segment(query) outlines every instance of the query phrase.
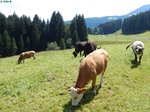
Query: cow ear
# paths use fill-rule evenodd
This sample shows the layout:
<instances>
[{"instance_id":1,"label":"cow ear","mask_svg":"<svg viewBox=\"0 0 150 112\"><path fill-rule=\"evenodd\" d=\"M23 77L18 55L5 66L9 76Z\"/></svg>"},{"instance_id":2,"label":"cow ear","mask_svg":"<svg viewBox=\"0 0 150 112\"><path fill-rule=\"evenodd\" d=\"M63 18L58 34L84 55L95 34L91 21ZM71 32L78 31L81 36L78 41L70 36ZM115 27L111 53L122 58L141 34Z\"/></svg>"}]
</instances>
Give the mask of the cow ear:
<instances>
[{"instance_id":1,"label":"cow ear","mask_svg":"<svg viewBox=\"0 0 150 112\"><path fill-rule=\"evenodd\" d=\"M80 94L85 92L87 90L84 88L77 88L77 93L79 93Z\"/></svg>"}]
</instances>

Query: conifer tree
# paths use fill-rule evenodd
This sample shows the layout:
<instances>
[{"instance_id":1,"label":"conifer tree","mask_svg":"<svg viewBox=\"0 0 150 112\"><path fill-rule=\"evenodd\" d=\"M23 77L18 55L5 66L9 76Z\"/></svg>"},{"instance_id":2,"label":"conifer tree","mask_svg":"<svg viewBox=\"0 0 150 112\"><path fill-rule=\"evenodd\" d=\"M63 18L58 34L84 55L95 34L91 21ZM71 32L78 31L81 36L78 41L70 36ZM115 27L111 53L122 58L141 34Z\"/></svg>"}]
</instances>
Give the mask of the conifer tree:
<instances>
[{"instance_id":1,"label":"conifer tree","mask_svg":"<svg viewBox=\"0 0 150 112\"><path fill-rule=\"evenodd\" d=\"M3 34L2 41L2 56L4 57L9 56L10 52L9 53L11 40L9 35L7 31L5 30Z\"/></svg>"},{"instance_id":2,"label":"conifer tree","mask_svg":"<svg viewBox=\"0 0 150 112\"><path fill-rule=\"evenodd\" d=\"M75 30L72 36L72 40L74 47L76 44L76 42L80 41L79 38L77 31Z\"/></svg>"},{"instance_id":3,"label":"conifer tree","mask_svg":"<svg viewBox=\"0 0 150 112\"><path fill-rule=\"evenodd\" d=\"M51 17L50 23L49 26L49 30L48 35L49 33L48 40L50 42L54 42L55 41L56 33L56 24L57 26L56 21L56 12L54 11Z\"/></svg>"},{"instance_id":4,"label":"conifer tree","mask_svg":"<svg viewBox=\"0 0 150 112\"><path fill-rule=\"evenodd\" d=\"M50 30L50 36L49 41L51 42L55 42L56 41L59 47L62 38L64 38L65 30L64 22L62 17L60 13L58 11L56 14L55 10L52 15L49 28Z\"/></svg>"},{"instance_id":5,"label":"conifer tree","mask_svg":"<svg viewBox=\"0 0 150 112\"><path fill-rule=\"evenodd\" d=\"M3 34L6 29L6 18L4 14L0 13L0 32L3 37Z\"/></svg>"},{"instance_id":6,"label":"conifer tree","mask_svg":"<svg viewBox=\"0 0 150 112\"><path fill-rule=\"evenodd\" d=\"M24 51L25 49L24 48L24 44L23 37L21 36L19 41L19 45L18 52L20 53Z\"/></svg>"},{"instance_id":7,"label":"conifer tree","mask_svg":"<svg viewBox=\"0 0 150 112\"><path fill-rule=\"evenodd\" d=\"M0 57L2 54L2 48L3 50L2 46L3 48L2 43L2 37L0 33Z\"/></svg>"},{"instance_id":8,"label":"conifer tree","mask_svg":"<svg viewBox=\"0 0 150 112\"><path fill-rule=\"evenodd\" d=\"M76 15L71 22L70 27L70 35L72 39L73 43L74 46L76 42L79 41L84 41L88 40L88 33L85 21L83 14L82 16L80 15Z\"/></svg>"},{"instance_id":9,"label":"conifer tree","mask_svg":"<svg viewBox=\"0 0 150 112\"><path fill-rule=\"evenodd\" d=\"M77 30L80 41L87 41L88 39L88 34L85 20L83 15L81 16L82 15L78 15L77 20Z\"/></svg>"},{"instance_id":10,"label":"conifer tree","mask_svg":"<svg viewBox=\"0 0 150 112\"><path fill-rule=\"evenodd\" d=\"M11 38L11 42L10 45L11 43L10 48L11 55L15 55L17 51L17 47L16 44L14 37Z\"/></svg>"}]
</instances>

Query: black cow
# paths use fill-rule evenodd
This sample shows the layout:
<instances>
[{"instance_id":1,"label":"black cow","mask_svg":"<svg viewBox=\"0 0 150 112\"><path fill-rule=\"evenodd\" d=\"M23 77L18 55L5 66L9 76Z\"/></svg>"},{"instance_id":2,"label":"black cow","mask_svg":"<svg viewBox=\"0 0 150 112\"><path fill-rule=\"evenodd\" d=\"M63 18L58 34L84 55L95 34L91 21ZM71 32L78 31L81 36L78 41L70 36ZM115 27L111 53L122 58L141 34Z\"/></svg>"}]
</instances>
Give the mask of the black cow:
<instances>
[{"instance_id":1,"label":"black cow","mask_svg":"<svg viewBox=\"0 0 150 112\"><path fill-rule=\"evenodd\" d=\"M82 42L77 42L75 48L75 52L74 50L73 54L75 58L78 54L79 53L80 53L80 57L83 50L84 52L85 45L87 42L88 41L84 41Z\"/></svg>"},{"instance_id":2,"label":"black cow","mask_svg":"<svg viewBox=\"0 0 150 112\"><path fill-rule=\"evenodd\" d=\"M96 50L97 46L95 42L93 41L89 41L85 44L84 55L85 57L89 54L95 50Z\"/></svg>"},{"instance_id":3,"label":"black cow","mask_svg":"<svg viewBox=\"0 0 150 112\"><path fill-rule=\"evenodd\" d=\"M76 57L80 51L80 57L82 52L83 51L84 51L84 55L86 58L86 54L87 55L95 50L96 50L97 45L96 44L95 42L91 41L85 41L81 42L78 42L75 47L75 51L73 53L74 57Z\"/></svg>"}]
</instances>

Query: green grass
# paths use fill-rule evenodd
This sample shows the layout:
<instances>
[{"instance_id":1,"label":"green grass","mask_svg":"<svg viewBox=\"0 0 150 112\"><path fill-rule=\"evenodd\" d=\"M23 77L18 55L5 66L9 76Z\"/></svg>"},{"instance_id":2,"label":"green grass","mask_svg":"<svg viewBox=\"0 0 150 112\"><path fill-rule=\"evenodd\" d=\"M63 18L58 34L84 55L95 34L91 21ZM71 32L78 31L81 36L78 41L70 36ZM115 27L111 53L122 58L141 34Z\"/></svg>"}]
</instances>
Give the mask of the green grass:
<instances>
[{"instance_id":1,"label":"green grass","mask_svg":"<svg viewBox=\"0 0 150 112\"><path fill-rule=\"evenodd\" d=\"M16 63L18 56L9 57L0 59L0 111L3 112L63 112L61 111L68 112L74 111L81 112L150 112L150 49L150 32L145 33L136 35L130 35L126 36L118 34L101 36L100 34L95 36L91 35L89 37L90 40L96 40L99 46L107 50L110 56L107 71L106 69L103 86L100 90L98 95L94 97L92 93L91 86L91 82L86 86L87 90L85 94L78 107L75 108L71 106L71 99L70 94L67 89L75 84L77 78L79 65L82 57L73 58L72 53L74 49L54 51L49 51L36 53L36 59L27 59L24 64L18 64ZM141 65L135 66L131 65L131 61L134 57L131 48L126 51L126 46L135 40L142 40L145 44L145 49ZM99 81L99 75L97 78L97 84Z\"/></svg>"}]
</instances>

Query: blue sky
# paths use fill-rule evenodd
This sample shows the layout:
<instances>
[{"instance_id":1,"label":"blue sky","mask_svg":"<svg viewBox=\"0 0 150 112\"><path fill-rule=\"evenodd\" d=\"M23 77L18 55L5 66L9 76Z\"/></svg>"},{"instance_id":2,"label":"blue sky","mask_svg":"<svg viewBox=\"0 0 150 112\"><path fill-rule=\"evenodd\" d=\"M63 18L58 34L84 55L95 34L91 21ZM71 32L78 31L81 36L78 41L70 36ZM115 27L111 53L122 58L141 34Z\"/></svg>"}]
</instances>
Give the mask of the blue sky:
<instances>
[{"instance_id":1,"label":"blue sky","mask_svg":"<svg viewBox=\"0 0 150 112\"><path fill-rule=\"evenodd\" d=\"M128 13L138 8L143 5L150 4L150 0L12 0L9 2L10 0L0 0L0 12L1 12L7 16L10 15L12 15L14 11L19 17L23 15L30 16L31 18L32 19L36 13L41 19L45 19L46 20L51 18L51 16L54 11L58 11L61 13L64 20L72 20L75 15L78 14L83 14L85 18L90 17L99 17L106 16L119 15L123 15ZM4 2L4 1L8 1L8 2Z\"/></svg>"}]
</instances>

